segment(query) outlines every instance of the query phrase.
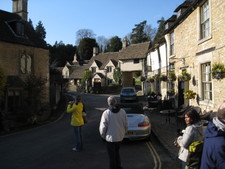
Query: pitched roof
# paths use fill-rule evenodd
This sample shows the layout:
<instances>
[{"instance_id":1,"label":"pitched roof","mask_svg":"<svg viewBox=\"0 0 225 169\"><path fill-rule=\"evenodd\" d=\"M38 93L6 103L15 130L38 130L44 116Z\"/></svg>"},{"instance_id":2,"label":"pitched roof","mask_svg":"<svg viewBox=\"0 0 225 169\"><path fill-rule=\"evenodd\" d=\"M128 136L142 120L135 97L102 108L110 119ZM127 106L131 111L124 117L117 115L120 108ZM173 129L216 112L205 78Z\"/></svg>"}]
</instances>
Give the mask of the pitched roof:
<instances>
[{"instance_id":1,"label":"pitched roof","mask_svg":"<svg viewBox=\"0 0 225 169\"><path fill-rule=\"evenodd\" d=\"M77 66L73 66L73 71L70 75L70 78L75 79L82 79L84 74L84 71L88 69L89 68L86 64L85 66L75 65Z\"/></svg>"},{"instance_id":2,"label":"pitched roof","mask_svg":"<svg viewBox=\"0 0 225 169\"><path fill-rule=\"evenodd\" d=\"M185 9L182 14L178 17L177 18L170 26L169 28L165 30L165 33L167 33L174 29L186 19L198 6L200 2L204 1L202 0L187 0L185 1L175 9L175 12L178 12L181 8L185 8ZM168 19L165 23L169 22ZM169 19L171 19L170 17Z\"/></svg>"},{"instance_id":3,"label":"pitched roof","mask_svg":"<svg viewBox=\"0 0 225 169\"><path fill-rule=\"evenodd\" d=\"M145 58L148 51L150 45L150 41L147 42L135 44L130 44L132 45L128 46L120 51L119 56L119 60L136 59L138 59Z\"/></svg>"},{"instance_id":4,"label":"pitched roof","mask_svg":"<svg viewBox=\"0 0 225 169\"><path fill-rule=\"evenodd\" d=\"M106 78L104 77L106 76L101 73L96 73L92 76L95 77L93 76L98 75L101 79Z\"/></svg>"},{"instance_id":5,"label":"pitched roof","mask_svg":"<svg viewBox=\"0 0 225 169\"><path fill-rule=\"evenodd\" d=\"M192 4L194 0L187 0L185 1L174 10L174 12L178 12L179 10L183 8L187 8Z\"/></svg>"},{"instance_id":6,"label":"pitched roof","mask_svg":"<svg viewBox=\"0 0 225 169\"><path fill-rule=\"evenodd\" d=\"M43 48L47 48L46 42L43 40L39 38L39 37L33 28L28 22L23 20L20 16L14 13L7 12L2 10L0 10L0 41L4 41L6 42L19 44L36 47ZM24 35L22 36L17 36L13 30L13 24L17 24L15 23L22 23L20 24L24 25Z\"/></svg>"},{"instance_id":7,"label":"pitched roof","mask_svg":"<svg viewBox=\"0 0 225 169\"><path fill-rule=\"evenodd\" d=\"M89 62L88 66L90 67L94 61L96 62L99 67L99 69L104 69L106 65L110 60L112 61L115 66L115 64L117 65L119 54L119 52L109 52L105 53L101 53L95 56L93 56Z\"/></svg>"}]
</instances>

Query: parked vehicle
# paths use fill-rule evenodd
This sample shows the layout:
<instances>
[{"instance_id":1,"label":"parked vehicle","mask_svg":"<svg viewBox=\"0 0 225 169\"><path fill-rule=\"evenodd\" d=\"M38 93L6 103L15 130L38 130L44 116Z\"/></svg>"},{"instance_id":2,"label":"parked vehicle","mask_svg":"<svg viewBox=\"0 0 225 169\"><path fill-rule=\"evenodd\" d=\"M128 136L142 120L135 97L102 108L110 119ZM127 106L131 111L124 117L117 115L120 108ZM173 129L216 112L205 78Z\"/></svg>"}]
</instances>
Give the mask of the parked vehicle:
<instances>
[{"instance_id":1,"label":"parked vehicle","mask_svg":"<svg viewBox=\"0 0 225 169\"><path fill-rule=\"evenodd\" d=\"M128 130L124 138L131 140L145 139L149 139L149 137L151 133L151 125L149 117L146 115L143 109L143 105L140 103L122 103L118 105L126 111L127 116L128 120Z\"/></svg>"},{"instance_id":2,"label":"parked vehicle","mask_svg":"<svg viewBox=\"0 0 225 169\"><path fill-rule=\"evenodd\" d=\"M133 87L125 87L121 89L120 96L120 101L121 103L126 102L137 102L138 100L138 99L135 88Z\"/></svg>"}]
</instances>

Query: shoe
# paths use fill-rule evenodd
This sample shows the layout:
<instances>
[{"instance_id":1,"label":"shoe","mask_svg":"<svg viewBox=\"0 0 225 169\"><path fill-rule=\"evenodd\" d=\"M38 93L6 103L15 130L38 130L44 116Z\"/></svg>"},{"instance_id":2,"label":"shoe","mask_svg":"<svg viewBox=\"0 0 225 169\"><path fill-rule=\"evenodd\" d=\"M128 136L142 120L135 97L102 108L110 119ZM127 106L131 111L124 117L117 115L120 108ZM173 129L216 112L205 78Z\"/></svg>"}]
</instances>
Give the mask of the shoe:
<instances>
[{"instance_id":1,"label":"shoe","mask_svg":"<svg viewBox=\"0 0 225 169\"><path fill-rule=\"evenodd\" d=\"M79 152L81 150L79 150L75 147L71 149L73 150L71 151Z\"/></svg>"}]
</instances>

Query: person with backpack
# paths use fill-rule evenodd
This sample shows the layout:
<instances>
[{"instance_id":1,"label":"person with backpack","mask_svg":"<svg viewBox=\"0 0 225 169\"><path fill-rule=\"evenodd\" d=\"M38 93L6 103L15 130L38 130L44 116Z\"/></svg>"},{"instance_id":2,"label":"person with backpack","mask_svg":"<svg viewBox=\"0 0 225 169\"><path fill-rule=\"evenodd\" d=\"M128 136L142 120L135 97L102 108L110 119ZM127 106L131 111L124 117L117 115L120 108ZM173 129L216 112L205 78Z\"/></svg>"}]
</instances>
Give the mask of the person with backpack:
<instances>
[{"instance_id":1,"label":"person with backpack","mask_svg":"<svg viewBox=\"0 0 225 169\"><path fill-rule=\"evenodd\" d=\"M182 169L188 168L186 165L187 160L189 152L188 148L193 142L203 140L203 129L202 124L200 120L200 117L198 113L195 109L192 108L185 113L185 122L187 126L185 129L185 130L182 131L183 135L179 136L174 143L175 146L179 148L178 158L182 161Z\"/></svg>"},{"instance_id":2,"label":"person with backpack","mask_svg":"<svg viewBox=\"0 0 225 169\"><path fill-rule=\"evenodd\" d=\"M201 164L201 169L224 169L225 167L225 102L221 104L218 109L217 116L213 118L214 119L210 122L209 123L205 132L205 136L203 150Z\"/></svg>"},{"instance_id":3,"label":"person with backpack","mask_svg":"<svg viewBox=\"0 0 225 169\"><path fill-rule=\"evenodd\" d=\"M109 108L103 112L100 123L99 130L102 139L106 141L107 149L109 157L110 167L110 169L122 169L119 151L120 147L120 143L121 143L124 137L128 127L127 116L125 110L121 109L116 103L117 103L116 98L112 96L111 96L107 99L109 107Z\"/></svg>"}]
</instances>

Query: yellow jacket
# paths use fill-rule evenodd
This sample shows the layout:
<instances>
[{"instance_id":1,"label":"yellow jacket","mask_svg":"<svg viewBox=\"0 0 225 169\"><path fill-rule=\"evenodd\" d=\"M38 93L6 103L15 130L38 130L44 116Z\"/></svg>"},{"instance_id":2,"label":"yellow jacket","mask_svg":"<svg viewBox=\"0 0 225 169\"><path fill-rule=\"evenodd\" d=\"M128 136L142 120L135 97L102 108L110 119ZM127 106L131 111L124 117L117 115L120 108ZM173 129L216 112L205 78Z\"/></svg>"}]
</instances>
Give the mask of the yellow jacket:
<instances>
[{"instance_id":1,"label":"yellow jacket","mask_svg":"<svg viewBox=\"0 0 225 169\"><path fill-rule=\"evenodd\" d=\"M82 115L83 111L83 105L80 101L76 106L76 104L72 104L72 106L70 103L67 107L67 113L72 113L71 122L71 126L80 126L84 125L84 123Z\"/></svg>"}]
</instances>

